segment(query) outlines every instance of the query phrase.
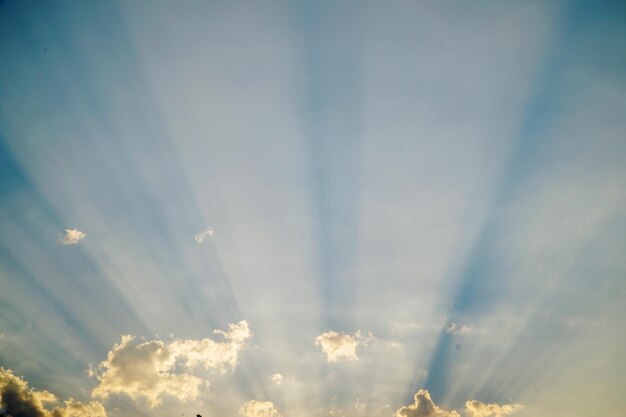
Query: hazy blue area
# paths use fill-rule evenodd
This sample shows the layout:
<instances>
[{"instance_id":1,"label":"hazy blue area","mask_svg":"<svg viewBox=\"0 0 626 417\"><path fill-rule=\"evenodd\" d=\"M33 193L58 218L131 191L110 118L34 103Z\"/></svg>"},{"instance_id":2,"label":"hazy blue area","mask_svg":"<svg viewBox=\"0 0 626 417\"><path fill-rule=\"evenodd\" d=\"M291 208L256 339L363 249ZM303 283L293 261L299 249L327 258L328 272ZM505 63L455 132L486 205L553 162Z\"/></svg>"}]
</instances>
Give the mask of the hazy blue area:
<instances>
[{"instance_id":1,"label":"hazy blue area","mask_svg":"<svg viewBox=\"0 0 626 417\"><path fill-rule=\"evenodd\" d=\"M87 401L97 381L85 371L104 360L123 333L152 339L212 337L213 331L246 319L253 335L235 370L219 375L203 371L211 381L209 393L189 403L168 397L157 411L120 394L102 402L110 416L169 414L235 415L249 399L272 401L283 416L390 416L423 387L441 407L460 409L467 400L525 404L518 416L622 416L625 412L626 237L626 8L621 2L275 1L0 1L0 365L24 377L32 387ZM357 348L358 360L330 363L313 341L325 331L353 334L360 329L365 337ZM87 234L74 245L60 244L67 228ZM267 382L277 372L285 378L279 386ZM193 237L210 229L201 243Z\"/></svg>"}]
</instances>

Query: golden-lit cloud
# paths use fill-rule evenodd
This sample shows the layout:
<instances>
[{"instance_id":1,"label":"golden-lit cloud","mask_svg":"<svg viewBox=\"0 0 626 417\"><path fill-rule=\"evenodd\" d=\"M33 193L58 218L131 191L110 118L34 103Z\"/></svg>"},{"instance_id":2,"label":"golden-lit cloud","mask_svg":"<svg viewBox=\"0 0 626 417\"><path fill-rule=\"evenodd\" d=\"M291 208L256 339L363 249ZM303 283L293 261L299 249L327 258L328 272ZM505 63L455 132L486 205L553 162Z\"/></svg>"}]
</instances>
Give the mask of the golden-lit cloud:
<instances>
[{"instance_id":1,"label":"golden-lit cloud","mask_svg":"<svg viewBox=\"0 0 626 417\"><path fill-rule=\"evenodd\" d=\"M394 417L460 417L459 412L454 410L446 410L439 407L435 404L427 390L421 389L414 395L414 404L402 407L397 410ZM522 404L506 404L502 405L496 404L487 404L474 400L466 401L466 406L463 414L468 417L505 417L523 408Z\"/></svg>"},{"instance_id":2,"label":"golden-lit cloud","mask_svg":"<svg viewBox=\"0 0 626 417\"><path fill-rule=\"evenodd\" d=\"M342 360L355 361L359 359L356 350L357 346L362 345L367 345L376 339L371 333L363 334L360 329L355 334L351 335L334 331L329 331L321 334L315 338L314 345L321 348L323 352L327 355L327 362L336 362Z\"/></svg>"},{"instance_id":3,"label":"golden-lit cloud","mask_svg":"<svg viewBox=\"0 0 626 417\"><path fill-rule=\"evenodd\" d=\"M524 408L521 404L511 404L499 405L494 403L490 404L486 404L475 400L466 401L466 413L468 417L504 417L509 415Z\"/></svg>"},{"instance_id":4,"label":"golden-lit cloud","mask_svg":"<svg viewBox=\"0 0 626 417\"><path fill-rule=\"evenodd\" d=\"M87 403L82 403L71 399L66 401L65 400L63 407L55 409L53 412L53 417L106 417L106 413L104 407L99 402L95 401Z\"/></svg>"},{"instance_id":5,"label":"golden-lit cloud","mask_svg":"<svg viewBox=\"0 0 626 417\"><path fill-rule=\"evenodd\" d=\"M402 407L395 412L395 417L461 417L456 411L447 411L437 406L433 401L428 391L421 388L414 396L414 404Z\"/></svg>"},{"instance_id":6,"label":"golden-lit cloud","mask_svg":"<svg viewBox=\"0 0 626 417\"><path fill-rule=\"evenodd\" d=\"M239 414L244 417L280 417L280 415L273 403L269 401L264 401L250 400L240 407Z\"/></svg>"},{"instance_id":7,"label":"golden-lit cloud","mask_svg":"<svg viewBox=\"0 0 626 417\"><path fill-rule=\"evenodd\" d=\"M45 404L53 405L58 402L56 397L51 393L47 391L37 391L29 387L27 382L22 378L16 375L10 370L0 367L0 415L18 417L106 417L106 412L103 406L99 402L93 401L89 403L81 403L70 398L61 405L50 408L46 407Z\"/></svg>"},{"instance_id":8,"label":"golden-lit cloud","mask_svg":"<svg viewBox=\"0 0 626 417\"><path fill-rule=\"evenodd\" d=\"M184 340L178 339L167 342L160 340L150 340L144 341L129 335L122 336L121 342L115 345L108 355L106 360L100 363L97 369L91 369L90 374L98 379L99 384L92 392L93 397L106 399L112 394L125 394L135 400L144 398L152 409L162 403L162 395L167 394L174 396L183 401L196 399L200 395L202 386L208 387L209 381L188 373L195 368L214 369L224 373L228 368L234 369L237 364L238 355L251 335L247 321L242 321L237 324L230 324L228 331L214 331L223 340L215 341L209 338L198 340Z\"/></svg>"},{"instance_id":9,"label":"golden-lit cloud","mask_svg":"<svg viewBox=\"0 0 626 417\"><path fill-rule=\"evenodd\" d=\"M65 245L71 245L76 244L80 241L86 237L86 233L82 232L77 229L66 229L65 231L65 235L61 238L60 242Z\"/></svg>"},{"instance_id":10,"label":"golden-lit cloud","mask_svg":"<svg viewBox=\"0 0 626 417\"><path fill-rule=\"evenodd\" d=\"M333 331L329 331L321 334L315 338L315 346L319 346L327 356L328 362L335 362L343 359L348 360L358 360L356 349L358 341L354 336Z\"/></svg>"}]
</instances>

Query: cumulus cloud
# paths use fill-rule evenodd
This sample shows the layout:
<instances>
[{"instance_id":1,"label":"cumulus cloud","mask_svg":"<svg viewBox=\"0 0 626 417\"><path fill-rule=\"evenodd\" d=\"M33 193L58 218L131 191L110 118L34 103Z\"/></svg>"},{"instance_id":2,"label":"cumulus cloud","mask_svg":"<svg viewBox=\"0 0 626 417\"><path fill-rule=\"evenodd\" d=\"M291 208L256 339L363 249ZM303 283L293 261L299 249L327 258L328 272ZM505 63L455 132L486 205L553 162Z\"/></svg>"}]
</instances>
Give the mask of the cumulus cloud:
<instances>
[{"instance_id":1,"label":"cumulus cloud","mask_svg":"<svg viewBox=\"0 0 626 417\"><path fill-rule=\"evenodd\" d=\"M86 235L85 233L76 229L66 229L65 231L65 235L61 238L60 242L65 245L71 245L76 244L87 236Z\"/></svg>"},{"instance_id":2,"label":"cumulus cloud","mask_svg":"<svg viewBox=\"0 0 626 417\"><path fill-rule=\"evenodd\" d=\"M354 336L333 331L329 331L321 334L316 337L314 344L322 349L323 352L326 353L328 362L335 362L342 359L351 360L358 360L356 353L356 349L358 342Z\"/></svg>"},{"instance_id":3,"label":"cumulus cloud","mask_svg":"<svg viewBox=\"0 0 626 417\"><path fill-rule=\"evenodd\" d=\"M503 417L511 414L524 408L521 404L507 404L503 405L493 404L487 404L474 400L466 401L466 413L468 417Z\"/></svg>"},{"instance_id":4,"label":"cumulus cloud","mask_svg":"<svg viewBox=\"0 0 626 417\"><path fill-rule=\"evenodd\" d=\"M106 417L106 412L101 404L95 401L88 403L83 403L70 399L66 401L62 404L51 409L44 405L57 403L57 399L52 393L45 391L37 391L29 387L26 381L9 370L0 367L0 415L4 416L23 417Z\"/></svg>"},{"instance_id":5,"label":"cumulus cloud","mask_svg":"<svg viewBox=\"0 0 626 417\"><path fill-rule=\"evenodd\" d=\"M274 385L279 385L281 384L283 380L283 376L279 373L276 373L269 376L269 378L270 382Z\"/></svg>"},{"instance_id":6,"label":"cumulus cloud","mask_svg":"<svg viewBox=\"0 0 626 417\"><path fill-rule=\"evenodd\" d=\"M210 385L208 381L186 372L198 367L217 370L223 373L229 368L233 369L237 366L238 355L251 335L247 321L242 321L237 324L230 324L228 331L214 331L223 340L215 341L209 338L198 340L184 340L178 339L167 342L159 340L142 340L129 335L124 335L108 354L107 359L100 363L97 369L91 369L90 374L98 379L99 384L92 392L93 397L106 399L112 394L126 394L134 400L144 398L152 409L161 404L164 393L185 401L196 399L200 394L202 387Z\"/></svg>"},{"instance_id":7,"label":"cumulus cloud","mask_svg":"<svg viewBox=\"0 0 626 417\"><path fill-rule=\"evenodd\" d=\"M326 353L328 362L335 362L344 359L344 360L355 361L359 359L356 353L357 346L361 345L365 346L377 339L370 333L363 334L360 329L357 332L353 335L331 331L325 332L316 337L314 342L315 346L320 347L324 353Z\"/></svg>"},{"instance_id":8,"label":"cumulus cloud","mask_svg":"<svg viewBox=\"0 0 626 417\"><path fill-rule=\"evenodd\" d=\"M456 411L447 411L437 406L432 400L428 391L421 388L414 396L414 404L402 407L395 412L395 417L461 417Z\"/></svg>"},{"instance_id":9,"label":"cumulus cloud","mask_svg":"<svg viewBox=\"0 0 626 417\"><path fill-rule=\"evenodd\" d=\"M460 417L459 411L451 410L445 410L437 406L432 400L428 391L421 388L414 396L414 404L402 407L397 410L394 417ZM522 404L507 404L503 405L495 404L487 404L474 400L466 401L466 407L463 413L468 417L505 417L523 408Z\"/></svg>"},{"instance_id":10,"label":"cumulus cloud","mask_svg":"<svg viewBox=\"0 0 626 417\"><path fill-rule=\"evenodd\" d=\"M471 332L473 327L469 326L460 324L452 322L447 325L446 330L447 334L466 334Z\"/></svg>"},{"instance_id":11,"label":"cumulus cloud","mask_svg":"<svg viewBox=\"0 0 626 417\"><path fill-rule=\"evenodd\" d=\"M239 414L244 417L280 417L279 413L272 402L268 401L262 402L263 401L250 400L240 407Z\"/></svg>"},{"instance_id":12,"label":"cumulus cloud","mask_svg":"<svg viewBox=\"0 0 626 417\"><path fill-rule=\"evenodd\" d=\"M195 241L198 243L202 243L205 239L209 237L213 234L213 230L209 228L210 229L207 229L194 236Z\"/></svg>"}]
</instances>

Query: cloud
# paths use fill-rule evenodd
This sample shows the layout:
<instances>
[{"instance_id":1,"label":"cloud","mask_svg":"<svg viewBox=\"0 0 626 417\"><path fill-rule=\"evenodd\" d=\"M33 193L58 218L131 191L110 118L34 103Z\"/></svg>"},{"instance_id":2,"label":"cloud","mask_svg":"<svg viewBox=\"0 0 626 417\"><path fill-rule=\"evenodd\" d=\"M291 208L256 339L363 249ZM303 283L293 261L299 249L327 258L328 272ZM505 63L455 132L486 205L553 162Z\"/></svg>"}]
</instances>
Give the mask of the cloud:
<instances>
[{"instance_id":1,"label":"cloud","mask_svg":"<svg viewBox=\"0 0 626 417\"><path fill-rule=\"evenodd\" d=\"M243 405L242 406L239 411L239 415L246 417L280 417L280 415L272 402L268 401L263 402L254 400L250 400Z\"/></svg>"},{"instance_id":2,"label":"cloud","mask_svg":"<svg viewBox=\"0 0 626 417\"><path fill-rule=\"evenodd\" d=\"M213 234L213 230L211 229L206 229L206 230L194 236L195 241L198 243L202 243L205 239Z\"/></svg>"},{"instance_id":3,"label":"cloud","mask_svg":"<svg viewBox=\"0 0 626 417\"><path fill-rule=\"evenodd\" d=\"M326 353L328 362L335 362L342 359L351 360L358 360L356 353L356 349L358 341L354 336L341 333L341 334L334 331L330 331L321 334L316 337L314 344L322 349L323 352Z\"/></svg>"},{"instance_id":4,"label":"cloud","mask_svg":"<svg viewBox=\"0 0 626 417\"><path fill-rule=\"evenodd\" d=\"M447 326L445 331L449 334L467 334L473 331L472 327L451 322Z\"/></svg>"},{"instance_id":5,"label":"cloud","mask_svg":"<svg viewBox=\"0 0 626 417\"><path fill-rule=\"evenodd\" d=\"M395 335L404 336L410 333L417 332L425 329L425 326L414 321L404 322L390 321L389 323L391 327L391 333Z\"/></svg>"},{"instance_id":6,"label":"cloud","mask_svg":"<svg viewBox=\"0 0 626 417\"><path fill-rule=\"evenodd\" d=\"M517 411L521 410L524 406L520 404L507 404L503 405L493 404L487 404L474 400L466 401L466 413L468 417L502 417L507 416Z\"/></svg>"},{"instance_id":7,"label":"cloud","mask_svg":"<svg viewBox=\"0 0 626 417\"><path fill-rule=\"evenodd\" d=\"M351 361L359 360L356 353L357 346L366 346L377 340L370 332L363 334L361 330L357 330L354 335L352 335L330 331L323 333L316 337L314 344L322 349L323 352L326 353L328 362L336 362L343 359Z\"/></svg>"},{"instance_id":8,"label":"cloud","mask_svg":"<svg viewBox=\"0 0 626 417\"><path fill-rule=\"evenodd\" d=\"M86 404L70 399L64 402L63 405L50 409L46 408L44 404L56 403L57 399L52 393L45 391L37 391L28 387L28 383L22 378L16 375L10 370L0 367L0 415L4 416L23 417L106 417L106 412L101 403L94 401Z\"/></svg>"},{"instance_id":9,"label":"cloud","mask_svg":"<svg viewBox=\"0 0 626 417\"><path fill-rule=\"evenodd\" d=\"M66 229L65 231L65 235L61 238L60 242L65 245L71 245L76 244L87 236L86 235L85 233L76 229Z\"/></svg>"},{"instance_id":10,"label":"cloud","mask_svg":"<svg viewBox=\"0 0 626 417\"><path fill-rule=\"evenodd\" d=\"M281 384L283 380L283 376L279 373L276 373L269 376L269 378L270 382L275 385L279 385Z\"/></svg>"},{"instance_id":11,"label":"cloud","mask_svg":"<svg viewBox=\"0 0 626 417\"><path fill-rule=\"evenodd\" d=\"M447 411L437 406L432 400L428 391L421 388L414 396L415 402L411 405L402 407L396 411L395 417L460 417L460 414L454 410ZM525 407L520 404L507 404L503 405L495 404L487 404L474 400L466 401L466 407L463 413L468 417L505 417Z\"/></svg>"},{"instance_id":12,"label":"cloud","mask_svg":"<svg viewBox=\"0 0 626 417\"><path fill-rule=\"evenodd\" d=\"M440 408L433 402L428 391L421 388L414 396L414 404L402 407L395 412L395 417L461 417L456 411L447 411Z\"/></svg>"},{"instance_id":13,"label":"cloud","mask_svg":"<svg viewBox=\"0 0 626 417\"><path fill-rule=\"evenodd\" d=\"M223 373L227 368L234 369L237 364L238 354L251 334L247 321L242 321L237 324L230 324L228 332L214 331L224 340L217 342L209 338L198 340L173 340L168 343L160 340L151 340L143 341L129 335L124 335L119 343L109 352L105 361L101 362L97 369L90 369L90 374L99 380L99 384L92 392L93 397L106 399L112 394L126 394L134 400L144 398L152 409L162 403L161 395L168 394L174 396L183 401L193 400L198 397L202 386L209 386L209 381L183 371L188 371L198 367L217 370Z\"/></svg>"},{"instance_id":14,"label":"cloud","mask_svg":"<svg viewBox=\"0 0 626 417\"><path fill-rule=\"evenodd\" d=\"M377 339L371 333L363 334L361 330L357 330L354 335L350 335L333 331L328 331L317 336L314 342L315 346L320 347L324 353L326 353L328 362L335 362L343 359L351 361L359 360L356 353L356 347L360 345L366 346Z\"/></svg>"}]
</instances>

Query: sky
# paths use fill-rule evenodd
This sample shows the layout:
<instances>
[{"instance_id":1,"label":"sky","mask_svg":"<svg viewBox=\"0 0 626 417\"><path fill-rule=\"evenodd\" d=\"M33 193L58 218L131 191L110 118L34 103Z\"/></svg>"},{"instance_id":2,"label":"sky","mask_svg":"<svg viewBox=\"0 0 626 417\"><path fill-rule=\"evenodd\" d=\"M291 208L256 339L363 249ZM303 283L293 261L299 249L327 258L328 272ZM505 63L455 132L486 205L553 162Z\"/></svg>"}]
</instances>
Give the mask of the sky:
<instances>
[{"instance_id":1,"label":"sky","mask_svg":"<svg viewBox=\"0 0 626 417\"><path fill-rule=\"evenodd\" d=\"M412 1L408 0L228 1L56 1L0 0L0 417L240 416L245 417L626 417L626 256L626 7L620 1Z\"/></svg>"}]
</instances>

